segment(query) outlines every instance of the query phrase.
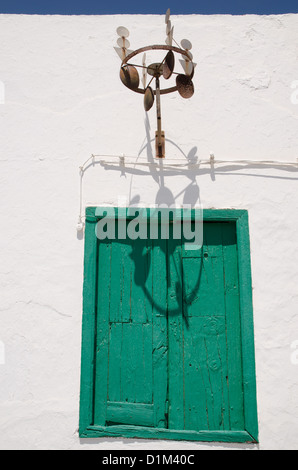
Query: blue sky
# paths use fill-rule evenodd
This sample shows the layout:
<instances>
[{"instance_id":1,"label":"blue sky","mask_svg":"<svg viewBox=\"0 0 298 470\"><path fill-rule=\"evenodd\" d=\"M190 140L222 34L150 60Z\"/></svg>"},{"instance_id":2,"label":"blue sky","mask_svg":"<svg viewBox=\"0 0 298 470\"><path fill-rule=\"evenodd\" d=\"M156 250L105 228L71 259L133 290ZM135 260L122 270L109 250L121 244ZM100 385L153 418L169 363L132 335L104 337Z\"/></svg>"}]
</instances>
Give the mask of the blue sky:
<instances>
[{"instance_id":1,"label":"blue sky","mask_svg":"<svg viewBox=\"0 0 298 470\"><path fill-rule=\"evenodd\" d=\"M0 0L0 13L33 14L62 14L73 15L92 14L96 15L105 14L164 14L169 7L172 15L179 14L232 14L236 15L251 14L271 14L298 13L298 0L187 0L149 0L145 1L121 0L36 0L29 1L22 0Z\"/></svg>"}]
</instances>

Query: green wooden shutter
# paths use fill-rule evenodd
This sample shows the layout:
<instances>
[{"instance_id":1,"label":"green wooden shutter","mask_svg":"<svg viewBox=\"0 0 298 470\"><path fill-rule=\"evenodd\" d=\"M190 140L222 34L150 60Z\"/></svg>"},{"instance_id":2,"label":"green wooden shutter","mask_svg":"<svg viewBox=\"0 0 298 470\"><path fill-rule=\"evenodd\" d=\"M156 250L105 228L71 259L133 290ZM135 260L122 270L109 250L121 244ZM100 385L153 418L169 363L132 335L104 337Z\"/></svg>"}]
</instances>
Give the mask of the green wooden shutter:
<instances>
[{"instance_id":1,"label":"green wooden shutter","mask_svg":"<svg viewBox=\"0 0 298 470\"><path fill-rule=\"evenodd\" d=\"M202 247L191 251L183 239L122 240L98 241L95 236L94 211L92 207L86 227L86 242L80 422L80 437L117 436L192 440L251 442L257 440L257 416L255 386L253 333L248 230L248 220L246 211L204 211L204 238Z\"/></svg>"},{"instance_id":2,"label":"green wooden shutter","mask_svg":"<svg viewBox=\"0 0 298 470\"><path fill-rule=\"evenodd\" d=\"M232 430L243 429L244 423L241 354L238 273L235 225L228 223L204 223L204 244L200 250L185 250L185 243L178 243L174 240L169 241L171 255L169 259L170 286L169 291L169 365L169 428L191 430Z\"/></svg>"},{"instance_id":3,"label":"green wooden shutter","mask_svg":"<svg viewBox=\"0 0 298 470\"><path fill-rule=\"evenodd\" d=\"M166 427L167 356L166 280L166 264L165 241L138 240L133 241L129 240L116 240L108 242L99 242L98 255L98 285L96 353L94 407L94 425L130 425L156 427Z\"/></svg>"}]
</instances>

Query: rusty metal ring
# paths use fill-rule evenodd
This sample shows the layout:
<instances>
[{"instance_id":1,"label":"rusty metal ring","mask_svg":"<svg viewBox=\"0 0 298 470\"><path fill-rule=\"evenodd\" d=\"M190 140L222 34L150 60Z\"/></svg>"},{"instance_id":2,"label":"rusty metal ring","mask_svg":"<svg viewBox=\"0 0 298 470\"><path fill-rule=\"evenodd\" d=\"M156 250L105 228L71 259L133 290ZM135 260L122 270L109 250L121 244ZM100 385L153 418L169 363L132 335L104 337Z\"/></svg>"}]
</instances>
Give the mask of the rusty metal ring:
<instances>
[{"instance_id":1,"label":"rusty metal ring","mask_svg":"<svg viewBox=\"0 0 298 470\"><path fill-rule=\"evenodd\" d=\"M150 45L152 46L147 46L136 50L131 53L124 58L121 64L121 67L126 64L128 65L130 64L127 64L130 59L139 54L143 52L145 52L149 50L163 50L172 51L180 54L187 57L193 66L193 63L191 59L186 50L174 46L162 45ZM177 86L165 89L159 91L161 95L170 93L174 92L178 90ZM141 94L145 94L145 90L141 88L136 88L138 89L133 89L133 91ZM154 89L154 93L155 95L155 91Z\"/></svg>"}]
</instances>

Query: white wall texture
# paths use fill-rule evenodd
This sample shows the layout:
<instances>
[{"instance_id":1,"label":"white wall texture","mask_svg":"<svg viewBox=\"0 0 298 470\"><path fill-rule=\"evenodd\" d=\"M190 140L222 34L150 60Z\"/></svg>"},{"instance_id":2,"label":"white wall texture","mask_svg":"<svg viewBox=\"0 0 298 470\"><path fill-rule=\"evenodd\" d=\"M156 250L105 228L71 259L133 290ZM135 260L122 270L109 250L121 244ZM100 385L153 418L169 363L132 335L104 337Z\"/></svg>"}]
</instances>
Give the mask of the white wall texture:
<instances>
[{"instance_id":1,"label":"white wall texture","mask_svg":"<svg viewBox=\"0 0 298 470\"><path fill-rule=\"evenodd\" d=\"M186 37L192 41L194 61L198 63L194 79L196 94L189 100L183 100L177 93L162 97L163 128L166 134L167 159L172 160L195 156L205 161L213 151L216 159L231 162L214 166L202 165L195 171L167 169L161 172L155 168L130 165L123 172L115 165L108 169L98 163L85 170L83 181L83 205L117 205L119 196L130 198L146 206L162 198L169 201L173 197L177 204L200 202L204 208L236 208L249 210L252 268L259 433L259 445L191 443L124 439L79 440L78 433L84 240L76 231L79 208L79 166L93 154L138 156L141 161L153 160L156 119L154 108L145 116L141 96L125 88L119 80L120 61L114 50L117 26L124 25L130 28L131 49L165 42L164 16L42 16L0 15L0 78L2 94L0 101L1 140L0 145L1 294L0 423L0 448L8 449L298 449L298 367L297 363L298 317L298 249L297 191L298 105L295 81L298 77L298 15L266 16L173 16L174 36L177 42ZM294 165L239 163L238 160L292 162Z\"/></svg>"}]
</instances>

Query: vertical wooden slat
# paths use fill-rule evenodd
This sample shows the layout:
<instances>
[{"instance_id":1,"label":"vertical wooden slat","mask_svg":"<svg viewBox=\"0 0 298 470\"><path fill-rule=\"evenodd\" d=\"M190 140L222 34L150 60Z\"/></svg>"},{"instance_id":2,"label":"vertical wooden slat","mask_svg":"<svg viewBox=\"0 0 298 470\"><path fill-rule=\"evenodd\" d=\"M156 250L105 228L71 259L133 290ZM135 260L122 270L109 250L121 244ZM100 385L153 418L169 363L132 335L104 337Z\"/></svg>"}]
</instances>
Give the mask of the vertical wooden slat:
<instances>
[{"instance_id":1,"label":"vertical wooden slat","mask_svg":"<svg viewBox=\"0 0 298 470\"><path fill-rule=\"evenodd\" d=\"M153 368L153 360L154 354L152 350L153 346L153 338L152 323L146 323L142 325L142 349L139 354L141 363L140 366L141 383L143 388L142 395L143 396L142 401L144 403L155 403L158 407L159 399L158 395L154 396L153 385L153 377L154 373Z\"/></svg>"},{"instance_id":2,"label":"vertical wooden slat","mask_svg":"<svg viewBox=\"0 0 298 470\"><path fill-rule=\"evenodd\" d=\"M257 400L256 387L255 362L254 333L253 317L252 286L250 256L250 245L248 225L248 213L244 210L242 214L237 220L237 243L239 270L239 292L241 316L241 342L242 356L243 378L244 408L244 414L245 428L252 438L258 440Z\"/></svg>"},{"instance_id":3,"label":"vertical wooden slat","mask_svg":"<svg viewBox=\"0 0 298 470\"><path fill-rule=\"evenodd\" d=\"M185 380L185 428L189 430L204 429L209 429L209 398L207 386L209 379L206 373L206 361L205 350L202 346L202 318L198 317L193 317L189 319L189 328L185 330L184 336L185 342L184 354L185 366L184 378Z\"/></svg>"},{"instance_id":4,"label":"vertical wooden slat","mask_svg":"<svg viewBox=\"0 0 298 470\"><path fill-rule=\"evenodd\" d=\"M244 413L243 409L244 405L243 398L242 375L241 339L239 301L239 290L238 267L237 257L236 230L235 224L232 223L222 224L223 242L223 252L224 262L225 284L226 319L227 325L226 331L227 345L227 352L228 370L226 380L229 396L229 406L230 428L232 430L244 429Z\"/></svg>"},{"instance_id":5,"label":"vertical wooden slat","mask_svg":"<svg viewBox=\"0 0 298 470\"><path fill-rule=\"evenodd\" d=\"M121 382L122 386L121 391L121 401L126 402L134 402L135 378L134 346L135 342L135 338L133 338L132 331L132 323L123 323L123 328L122 347L121 352L122 356L121 361Z\"/></svg>"},{"instance_id":6,"label":"vertical wooden slat","mask_svg":"<svg viewBox=\"0 0 298 470\"><path fill-rule=\"evenodd\" d=\"M108 376L108 401L113 401L118 402L121 400L122 380L121 382L122 354L122 343L123 327L122 323L118 323L112 322L109 327L110 332L109 337L109 360L108 367L109 365Z\"/></svg>"},{"instance_id":7,"label":"vertical wooden slat","mask_svg":"<svg viewBox=\"0 0 298 470\"><path fill-rule=\"evenodd\" d=\"M208 406L209 412L209 430L220 430L224 428L227 423L226 417L228 413L228 409L226 399L227 395L225 382L223 378L226 374L226 358L225 335L225 324L224 317L214 317L210 322L207 329L206 327L203 340L205 351L206 368L208 379L208 386L209 402Z\"/></svg>"},{"instance_id":8,"label":"vertical wooden slat","mask_svg":"<svg viewBox=\"0 0 298 470\"><path fill-rule=\"evenodd\" d=\"M96 337L95 375L94 384L94 423L98 425L105 425L106 417L106 408L108 389L109 345L109 327L110 301L111 269L112 251L110 243L99 242L98 268L98 291L97 308ZM105 289L101 288L105 284Z\"/></svg>"},{"instance_id":9,"label":"vertical wooden slat","mask_svg":"<svg viewBox=\"0 0 298 470\"><path fill-rule=\"evenodd\" d=\"M152 348L153 366L153 399L155 414L155 426L163 428L167 427L166 405L168 386L168 348L167 325L167 265L166 261L167 257L167 250L166 240L155 241L153 239L151 243L152 257L152 265L151 269L152 275L152 297L153 301L152 306L153 338Z\"/></svg>"},{"instance_id":10,"label":"vertical wooden slat","mask_svg":"<svg viewBox=\"0 0 298 470\"><path fill-rule=\"evenodd\" d=\"M169 429L184 429L184 424L185 420L184 413L184 350L183 327L182 286L182 273L181 244L175 243L174 240L169 239L168 244L168 326L169 348L169 391L168 395L169 399Z\"/></svg>"},{"instance_id":11,"label":"vertical wooden slat","mask_svg":"<svg viewBox=\"0 0 298 470\"><path fill-rule=\"evenodd\" d=\"M150 251L148 251L147 240L136 239L138 240L133 241L133 249L132 256L133 256L131 283L131 300L130 298L133 321L137 323L146 323L150 310L150 303L144 294L144 289L149 281L148 277L150 265Z\"/></svg>"},{"instance_id":12,"label":"vertical wooden slat","mask_svg":"<svg viewBox=\"0 0 298 470\"><path fill-rule=\"evenodd\" d=\"M123 273L121 259L121 244L115 241L109 245L111 245L111 270L110 285L110 289L112 289L110 297L110 313L109 318L110 322L122 322L122 304L121 300L122 286L122 279ZM103 288L103 284L101 288Z\"/></svg>"},{"instance_id":13,"label":"vertical wooden slat","mask_svg":"<svg viewBox=\"0 0 298 470\"><path fill-rule=\"evenodd\" d=\"M81 434L93 421L94 385L94 353L95 347L94 343L95 339L94 334L95 330L96 312L96 307L94 299L96 298L97 262L97 239L95 235L95 229L94 212L93 209L86 211L85 244L84 277L83 302L82 344L81 375L80 415L79 430Z\"/></svg>"},{"instance_id":14,"label":"vertical wooden slat","mask_svg":"<svg viewBox=\"0 0 298 470\"><path fill-rule=\"evenodd\" d=\"M133 250L131 245L127 243L121 243L121 264L118 268L120 272L121 280L121 294L120 298L121 308L121 316L122 322L129 322L131 318L131 288L133 280L132 267L132 256Z\"/></svg>"}]
</instances>

